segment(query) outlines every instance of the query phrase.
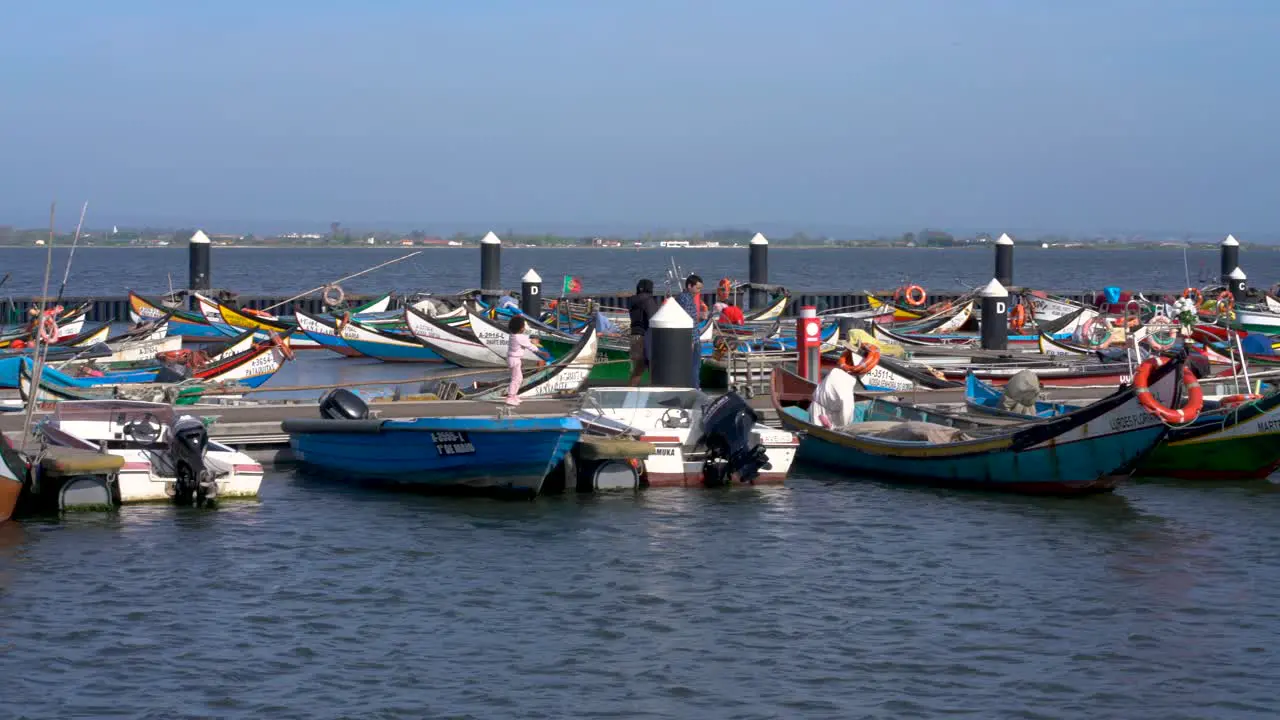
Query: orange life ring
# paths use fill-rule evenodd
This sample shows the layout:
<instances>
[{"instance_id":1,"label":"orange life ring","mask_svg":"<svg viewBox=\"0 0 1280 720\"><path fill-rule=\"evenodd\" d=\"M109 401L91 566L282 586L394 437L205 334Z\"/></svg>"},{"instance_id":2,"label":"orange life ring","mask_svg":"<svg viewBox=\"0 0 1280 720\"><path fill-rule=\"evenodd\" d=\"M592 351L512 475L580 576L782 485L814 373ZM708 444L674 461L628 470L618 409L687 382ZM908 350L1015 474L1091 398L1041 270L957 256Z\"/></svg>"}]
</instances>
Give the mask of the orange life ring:
<instances>
[{"instance_id":1,"label":"orange life ring","mask_svg":"<svg viewBox=\"0 0 1280 720\"><path fill-rule=\"evenodd\" d=\"M58 337L58 328L56 320L54 316L47 311L46 314L40 319L38 332L40 340L48 344L55 342Z\"/></svg>"},{"instance_id":2,"label":"orange life ring","mask_svg":"<svg viewBox=\"0 0 1280 720\"><path fill-rule=\"evenodd\" d=\"M717 299L721 302L728 302L731 296L732 290L732 282L730 278L724 277L719 281L717 289Z\"/></svg>"},{"instance_id":3,"label":"orange life ring","mask_svg":"<svg viewBox=\"0 0 1280 720\"><path fill-rule=\"evenodd\" d=\"M294 360L295 356L293 350L289 345L275 330L269 331L270 342L281 350L286 360Z\"/></svg>"},{"instance_id":4,"label":"orange life ring","mask_svg":"<svg viewBox=\"0 0 1280 720\"><path fill-rule=\"evenodd\" d=\"M1175 410L1160 403L1150 391L1149 386L1151 372L1169 362L1169 358L1161 356L1147 359L1139 367L1134 376L1133 384L1141 406L1154 416L1167 423L1185 424L1196 419L1203 407L1203 391L1190 367L1183 365L1182 370L1182 382L1188 393L1187 401L1183 407Z\"/></svg>"},{"instance_id":5,"label":"orange life ring","mask_svg":"<svg viewBox=\"0 0 1280 720\"><path fill-rule=\"evenodd\" d=\"M1218 296L1215 302L1214 309L1215 315L1221 315L1225 312L1228 316L1233 312L1235 305L1234 297L1230 291L1223 291Z\"/></svg>"},{"instance_id":6,"label":"orange life ring","mask_svg":"<svg viewBox=\"0 0 1280 720\"><path fill-rule=\"evenodd\" d=\"M905 292L905 301L909 306L916 307L920 307L924 305L927 299L927 292L919 285L914 284L906 287Z\"/></svg>"},{"instance_id":7,"label":"orange life ring","mask_svg":"<svg viewBox=\"0 0 1280 720\"><path fill-rule=\"evenodd\" d=\"M1025 326L1027 315L1026 307L1020 303L1012 308L1010 312L1009 327L1017 333L1021 334Z\"/></svg>"},{"instance_id":8,"label":"orange life ring","mask_svg":"<svg viewBox=\"0 0 1280 720\"><path fill-rule=\"evenodd\" d=\"M838 367L846 372L855 375L862 375L868 373L877 366L881 356L880 348L875 345L870 345L865 348L865 353L861 362L854 364L852 358L852 350L846 350L839 359Z\"/></svg>"},{"instance_id":9,"label":"orange life ring","mask_svg":"<svg viewBox=\"0 0 1280 720\"><path fill-rule=\"evenodd\" d=\"M1223 406L1232 406L1242 404L1249 401L1260 399L1262 395L1252 393L1248 394L1240 394L1223 397L1219 402Z\"/></svg>"},{"instance_id":10,"label":"orange life ring","mask_svg":"<svg viewBox=\"0 0 1280 720\"><path fill-rule=\"evenodd\" d=\"M1186 298L1194 296L1194 300L1197 308L1203 303L1203 295L1199 289L1192 287L1188 287L1184 289L1181 297Z\"/></svg>"}]
</instances>

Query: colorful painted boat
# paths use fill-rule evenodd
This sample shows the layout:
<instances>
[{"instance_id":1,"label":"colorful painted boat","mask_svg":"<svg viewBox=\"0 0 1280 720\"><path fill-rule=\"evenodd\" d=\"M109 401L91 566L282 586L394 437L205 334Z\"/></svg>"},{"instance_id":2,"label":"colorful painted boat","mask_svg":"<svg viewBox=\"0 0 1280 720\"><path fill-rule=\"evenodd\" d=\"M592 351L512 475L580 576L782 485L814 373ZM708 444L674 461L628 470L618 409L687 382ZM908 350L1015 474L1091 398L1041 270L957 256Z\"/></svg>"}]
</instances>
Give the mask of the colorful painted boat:
<instances>
[{"instance_id":1,"label":"colorful painted boat","mask_svg":"<svg viewBox=\"0 0 1280 720\"><path fill-rule=\"evenodd\" d=\"M18 503L29 474L29 465L25 457L14 448L10 440L4 433L0 433L0 524L11 518Z\"/></svg>"},{"instance_id":2,"label":"colorful painted boat","mask_svg":"<svg viewBox=\"0 0 1280 720\"><path fill-rule=\"evenodd\" d=\"M426 417L404 420L372 419L366 407L344 419L287 419L281 429L288 434L295 459L305 468L348 481L389 485L427 490L461 489L537 496L545 479L577 443L582 431L582 423L574 417L551 415ZM352 393L346 395L363 405Z\"/></svg>"},{"instance_id":3,"label":"colorful painted boat","mask_svg":"<svg viewBox=\"0 0 1280 720\"><path fill-rule=\"evenodd\" d=\"M220 341L232 336L238 335L240 331L225 325L212 325L199 313L176 307L170 307L159 301L147 298L129 291L129 314L132 323L152 322L165 319L169 326L169 334L178 336L192 342Z\"/></svg>"},{"instance_id":4,"label":"colorful painted boat","mask_svg":"<svg viewBox=\"0 0 1280 720\"><path fill-rule=\"evenodd\" d=\"M408 306L405 310L405 321L410 333L448 362L463 368L473 368L506 367L505 349L501 356L489 345L480 341L469 326L452 325L428 316ZM572 341L565 337L566 349L576 344L576 337ZM552 351L553 358L558 355Z\"/></svg>"},{"instance_id":5,"label":"colorful painted boat","mask_svg":"<svg viewBox=\"0 0 1280 720\"><path fill-rule=\"evenodd\" d=\"M808 409L815 385L782 369L774 370L772 400L784 428L803 433L797 460L864 477L894 482L912 482L1033 494L1077 494L1110 491L1164 438L1168 427L1145 410L1132 386L1119 389L1104 399L1052 420L996 426L965 422L904 403L889 403L876 399L856 402L857 421L846 428L827 428L811 421ZM1153 373L1151 392L1168 405L1180 385L1182 361L1166 364ZM916 420L920 425L904 424L902 420Z\"/></svg>"}]
</instances>

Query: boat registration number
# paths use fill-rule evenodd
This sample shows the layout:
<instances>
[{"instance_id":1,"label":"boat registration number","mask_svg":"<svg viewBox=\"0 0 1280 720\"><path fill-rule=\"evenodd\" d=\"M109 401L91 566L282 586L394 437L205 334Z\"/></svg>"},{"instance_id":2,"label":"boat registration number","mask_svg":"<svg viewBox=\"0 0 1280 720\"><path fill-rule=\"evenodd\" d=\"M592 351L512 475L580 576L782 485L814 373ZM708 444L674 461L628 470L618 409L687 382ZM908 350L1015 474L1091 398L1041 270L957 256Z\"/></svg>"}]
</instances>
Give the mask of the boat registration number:
<instances>
[{"instance_id":1,"label":"boat registration number","mask_svg":"<svg viewBox=\"0 0 1280 720\"><path fill-rule=\"evenodd\" d=\"M440 431L431 433L438 455L444 456L452 455L475 454L475 449L466 432L446 431Z\"/></svg>"}]
</instances>

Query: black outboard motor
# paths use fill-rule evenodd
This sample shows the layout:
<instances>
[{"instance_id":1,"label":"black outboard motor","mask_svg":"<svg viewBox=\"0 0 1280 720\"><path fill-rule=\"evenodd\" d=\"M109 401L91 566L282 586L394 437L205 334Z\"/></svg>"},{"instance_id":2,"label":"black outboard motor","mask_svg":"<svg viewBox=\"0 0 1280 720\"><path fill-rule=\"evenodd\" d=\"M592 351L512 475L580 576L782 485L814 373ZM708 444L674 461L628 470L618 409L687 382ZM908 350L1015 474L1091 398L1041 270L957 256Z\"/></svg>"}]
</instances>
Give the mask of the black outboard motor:
<instances>
[{"instance_id":1,"label":"black outboard motor","mask_svg":"<svg viewBox=\"0 0 1280 720\"><path fill-rule=\"evenodd\" d=\"M707 404L703 411L702 424L703 436L698 443L707 446L708 454L703 466L704 482L709 486L721 485L735 473L741 482L751 482L761 471L770 469L765 447L754 439L752 430L757 421L758 415L741 396L732 391Z\"/></svg>"},{"instance_id":2,"label":"black outboard motor","mask_svg":"<svg viewBox=\"0 0 1280 720\"><path fill-rule=\"evenodd\" d=\"M176 474L175 499L179 504L188 505L194 501L198 506L216 500L217 488L214 473L206 467L206 455L209 440L207 429L202 421L192 416L182 416L173 423L170 450Z\"/></svg>"},{"instance_id":3,"label":"black outboard motor","mask_svg":"<svg viewBox=\"0 0 1280 720\"><path fill-rule=\"evenodd\" d=\"M367 404L356 394L343 388L335 388L324 395L319 402L319 412L322 418L337 420L361 420L368 419L370 415Z\"/></svg>"}]
</instances>

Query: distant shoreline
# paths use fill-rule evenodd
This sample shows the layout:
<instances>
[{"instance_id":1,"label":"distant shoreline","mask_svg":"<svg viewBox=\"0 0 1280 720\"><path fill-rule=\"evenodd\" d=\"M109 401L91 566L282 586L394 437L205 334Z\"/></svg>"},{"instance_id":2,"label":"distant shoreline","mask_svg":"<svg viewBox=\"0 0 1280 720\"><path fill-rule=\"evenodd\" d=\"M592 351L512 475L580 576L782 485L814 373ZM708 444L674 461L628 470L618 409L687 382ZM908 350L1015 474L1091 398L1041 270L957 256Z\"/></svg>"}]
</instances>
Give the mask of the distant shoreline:
<instances>
[{"instance_id":1,"label":"distant shoreline","mask_svg":"<svg viewBox=\"0 0 1280 720\"><path fill-rule=\"evenodd\" d=\"M406 252L433 250L450 251L477 250L479 245L457 246L339 245L276 244L270 245L215 245L213 249L239 249L262 250L284 249L293 250L402 250ZM1219 244L1185 245L1080 245L1043 247L1035 243L1024 243L1016 246L1021 251L1076 251L1087 250L1110 251L1151 251L1218 250ZM775 245L770 248L776 251L816 250L843 250L847 251L868 250L931 251L955 250L990 251L992 244L911 247L892 245L835 246L831 245ZM639 252L696 250L719 251L745 251L749 246L693 247L605 247L581 246L538 246L504 245L505 249L561 251L566 250L618 251ZM187 245L79 245L78 249L147 250L186 250ZM0 244L0 249L48 250L48 246L28 244ZM1280 245L1241 244L1242 250L1261 251L1280 251ZM68 249L71 244L59 244L54 249Z\"/></svg>"}]
</instances>

